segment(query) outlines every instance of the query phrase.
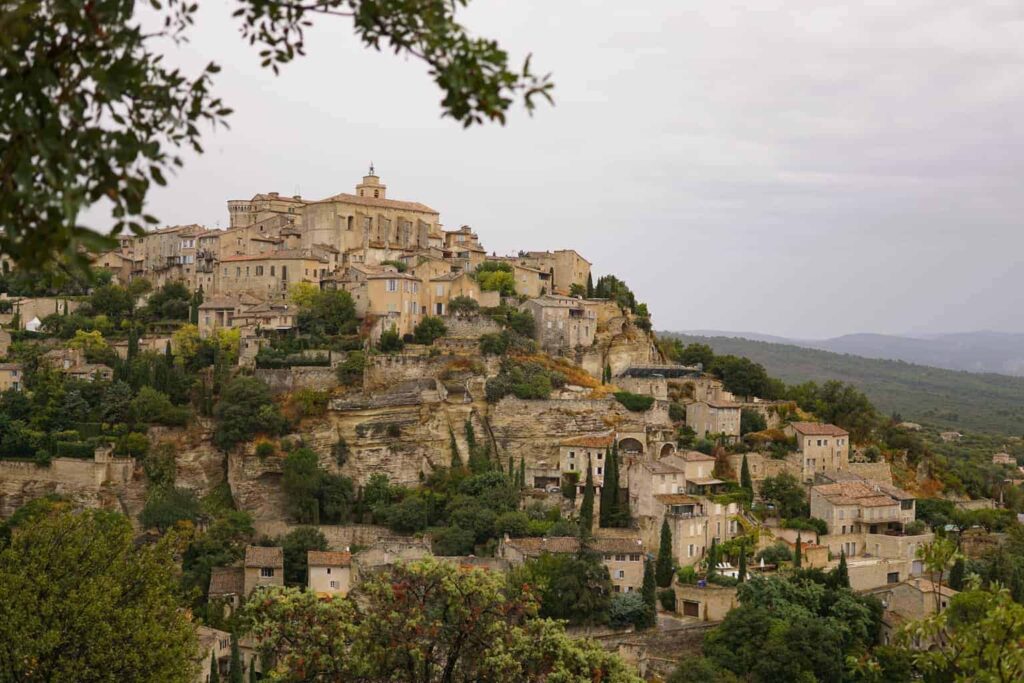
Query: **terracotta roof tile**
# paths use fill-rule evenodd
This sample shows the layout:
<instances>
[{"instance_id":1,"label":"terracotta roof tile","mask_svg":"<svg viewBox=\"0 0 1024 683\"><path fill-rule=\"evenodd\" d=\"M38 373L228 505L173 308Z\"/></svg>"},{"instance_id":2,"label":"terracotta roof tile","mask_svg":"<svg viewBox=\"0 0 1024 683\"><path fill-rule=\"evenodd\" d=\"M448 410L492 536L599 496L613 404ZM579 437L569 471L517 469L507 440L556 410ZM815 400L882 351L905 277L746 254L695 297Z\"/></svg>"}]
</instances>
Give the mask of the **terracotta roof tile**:
<instances>
[{"instance_id":1,"label":"terracotta roof tile","mask_svg":"<svg viewBox=\"0 0 1024 683\"><path fill-rule=\"evenodd\" d=\"M611 447L614 441L614 435L611 433L601 435L585 435L564 440L559 443L560 446L576 446L590 448L607 448Z\"/></svg>"},{"instance_id":2,"label":"terracotta roof tile","mask_svg":"<svg viewBox=\"0 0 1024 683\"><path fill-rule=\"evenodd\" d=\"M245 557L245 567L283 567L283 549L280 547L269 547L248 545L246 548Z\"/></svg>"},{"instance_id":3,"label":"terracotta roof tile","mask_svg":"<svg viewBox=\"0 0 1024 683\"><path fill-rule=\"evenodd\" d=\"M244 569L241 567L214 567L211 571L211 577L208 591L210 596L231 595L241 595L244 591Z\"/></svg>"},{"instance_id":4,"label":"terracotta roof tile","mask_svg":"<svg viewBox=\"0 0 1024 683\"><path fill-rule=\"evenodd\" d=\"M848 436L849 433L841 428L831 424L816 423L808 422L791 422L790 425L798 432L805 435L840 436Z\"/></svg>"},{"instance_id":5,"label":"terracotta roof tile","mask_svg":"<svg viewBox=\"0 0 1024 683\"><path fill-rule=\"evenodd\" d=\"M350 552L320 551L309 550L308 553L308 565L311 567L341 567L350 566L352 556Z\"/></svg>"}]
</instances>

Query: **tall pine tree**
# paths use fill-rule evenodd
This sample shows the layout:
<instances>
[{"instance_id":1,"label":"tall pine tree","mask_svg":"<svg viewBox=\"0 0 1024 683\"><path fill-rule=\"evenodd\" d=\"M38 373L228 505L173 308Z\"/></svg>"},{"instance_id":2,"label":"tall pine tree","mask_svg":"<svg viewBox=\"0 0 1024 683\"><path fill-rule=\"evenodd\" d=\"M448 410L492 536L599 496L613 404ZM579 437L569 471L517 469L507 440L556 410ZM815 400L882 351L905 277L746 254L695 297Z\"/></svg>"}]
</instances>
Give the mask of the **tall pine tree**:
<instances>
[{"instance_id":1,"label":"tall pine tree","mask_svg":"<svg viewBox=\"0 0 1024 683\"><path fill-rule=\"evenodd\" d=\"M449 427L451 458L451 469L455 470L463 468L463 463L459 454L457 443L453 430Z\"/></svg>"},{"instance_id":2,"label":"tall pine tree","mask_svg":"<svg viewBox=\"0 0 1024 683\"><path fill-rule=\"evenodd\" d=\"M660 541L656 564L656 569L655 574L656 582L659 587L666 588L670 586L674 571L674 561L672 553L672 536L668 521L666 516L663 520L660 536Z\"/></svg>"},{"instance_id":3,"label":"tall pine tree","mask_svg":"<svg viewBox=\"0 0 1024 683\"><path fill-rule=\"evenodd\" d=\"M649 628L655 626L657 622L657 607L656 603L657 595L657 591L654 568L650 559L645 557L644 564L644 571L642 589L642 594L644 605L644 618L641 624L641 628Z\"/></svg>"},{"instance_id":4,"label":"tall pine tree","mask_svg":"<svg viewBox=\"0 0 1024 683\"><path fill-rule=\"evenodd\" d=\"M220 683L220 678L218 666L217 661L215 657L213 652L211 652L210 665L210 672L209 674L208 683Z\"/></svg>"},{"instance_id":5,"label":"tall pine tree","mask_svg":"<svg viewBox=\"0 0 1024 683\"><path fill-rule=\"evenodd\" d=\"M835 571L835 575L837 587L844 588L850 588L850 583L847 563L845 554L845 550L841 550L840 562Z\"/></svg>"},{"instance_id":6,"label":"tall pine tree","mask_svg":"<svg viewBox=\"0 0 1024 683\"><path fill-rule=\"evenodd\" d=\"M710 579L717 574L718 569L717 565L718 561L718 556L717 539L713 537L707 556L707 564L708 566L706 575L708 579Z\"/></svg>"},{"instance_id":7,"label":"tall pine tree","mask_svg":"<svg viewBox=\"0 0 1024 683\"><path fill-rule=\"evenodd\" d=\"M526 478L525 459L521 455L519 465L518 480L518 484L521 489L526 488Z\"/></svg>"},{"instance_id":8,"label":"tall pine tree","mask_svg":"<svg viewBox=\"0 0 1024 683\"><path fill-rule=\"evenodd\" d=\"M593 529L594 496L595 498L592 468L588 457L587 473L580 513L580 535L582 539L590 539Z\"/></svg>"},{"instance_id":9,"label":"tall pine tree","mask_svg":"<svg viewBox=\"0 0 1024 683\"><path fill-rule=\"evenodd\" d=\"M604 473L602 486L600 494L599 527L606 528L613 526L610 518L614 512L613 493L613 486L617 486L615 479L613 456L610 449L606 449L604 457Z\"/></svg>"},{"instance_id":10,"label":"tall pine tree","mask_svg":"<svg viewBox=\"0 0 1024 683\"><path fill-rule=\"evenodd\" d=\"M752 479L750 473L746 454L744 454L742 459L740 481L741 488L745 490L749 493L751 500L753 499L753 488Z\"/></svg>"},{"instance_id":11,"label":"tall pine tree","mask_svg":"<svg viewBox=\"0 0 1024 683\"><path fill-rule=\"evenodd\" d=\"M594 298L594 285L593 281L592 274L588 273L588 276L586 286L586 298Z\"/></svg>"},{"instance_id":12,"label":"tall pine tree","mask_svg":"<svg viewBox=\"0 0 1024 683\"><path fill-rule=\"evenodd\" d=\"M231 641L231 654L229 676L229 683L244 683L243 665L241 659L239 645L237 635L232 632Z\"/></svg>"},{"instance_id":13,"label":"tall pine tree","mask_svg":"<svg viewBox=\"0 0 1024 683\"><path fill-rule=\"evenodd\" d=\"M739 550L738 573L737 577L739 582L744 582L746 577L746 548L744 543L741 542Z\"/></svg>"},{"instance_id":14,"label":"tall pine tree","mask_svg":"<svg viewBox=\"0 0 1024 683\"><path fill-rule=\"evenodd\" d=\"M801 535L798 531L798 535L796 541L796 547L794 555L794 567L798 568L802 568L802 544Z\"/></svg>"}]
</instances>

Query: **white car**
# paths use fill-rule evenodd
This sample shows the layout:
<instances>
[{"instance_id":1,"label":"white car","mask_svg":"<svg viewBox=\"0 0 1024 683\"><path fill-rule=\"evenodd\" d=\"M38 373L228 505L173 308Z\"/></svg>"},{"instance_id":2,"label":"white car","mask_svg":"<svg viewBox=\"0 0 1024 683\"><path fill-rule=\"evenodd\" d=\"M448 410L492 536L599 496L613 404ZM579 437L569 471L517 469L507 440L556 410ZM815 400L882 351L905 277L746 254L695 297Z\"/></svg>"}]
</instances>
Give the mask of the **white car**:
<instances>
[{"instance_id":1,"label":"white car","mask_svg":"<svg viewBox=\"0 0 1024 683\"><path fill-rule=\"evenodd\" d=\"M562 489L558 486L550 486L546 489L548 493L560 493Z\"/></svg>"}]
</instances>

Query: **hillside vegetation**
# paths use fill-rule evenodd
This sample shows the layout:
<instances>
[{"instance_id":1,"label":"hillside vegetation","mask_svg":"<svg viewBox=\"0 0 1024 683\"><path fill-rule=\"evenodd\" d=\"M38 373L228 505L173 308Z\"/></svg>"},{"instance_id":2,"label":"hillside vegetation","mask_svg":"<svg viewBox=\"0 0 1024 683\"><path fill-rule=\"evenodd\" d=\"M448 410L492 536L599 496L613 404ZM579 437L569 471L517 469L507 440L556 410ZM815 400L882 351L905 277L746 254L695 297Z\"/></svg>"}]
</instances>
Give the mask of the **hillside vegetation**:
<instances>
[{"instance_id":1,"label":"hillside vegetation","mask_svg":"<svg viewBox=\"0 0 1024 683\"><path fill-rule=\"evenodd\" d=\"M765 366L770 375L791 383L834 379L850 383L862 390L881 411L899 413L905 419L940 428L975 431L993 434L1024 434L1024 379L994 374L979 374L947 370L897 361L872 359L787 345L725 337L704 337L662 332L659 336L677 338L686 343L709 344L717 354L730 354L746 357Z\"/></svg>"}]
</instances>

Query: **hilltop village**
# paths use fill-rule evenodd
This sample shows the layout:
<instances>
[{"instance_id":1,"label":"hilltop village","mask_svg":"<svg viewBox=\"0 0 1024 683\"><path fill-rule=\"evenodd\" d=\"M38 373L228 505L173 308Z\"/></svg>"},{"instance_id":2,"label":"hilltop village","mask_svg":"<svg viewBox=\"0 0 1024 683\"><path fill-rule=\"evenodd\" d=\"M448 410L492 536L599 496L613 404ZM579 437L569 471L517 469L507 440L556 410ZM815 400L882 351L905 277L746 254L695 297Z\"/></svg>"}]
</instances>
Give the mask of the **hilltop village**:
<instances>
[{"instance_id":1,"label":"hilltop village","mask_svg":"<svg viewBox=\"0 0 1024 683\"><path fill-rule=\"evenodd\" d=\"M649 311L615 275L593 276L591 263L574 248L490 255L473 228L444 229L439 211L419 202L393 199L372 167L352 191L314 201L272 192L227 202L230 227L177 226L121 237L119 247L95 258L96 281L71 287L23 282L12 272L0 301L0 515L8 517L33 500L56 500L125 512L142 536L190 524L203 540L183 560L203 647L201 681L232 668L231 618L264 585L301 585L319 594L344 594L395 562L432 558L496 572L549 571L546 586L589 572L580 551L588 548L606 573L572 599L570 590L542 597L543 608L625 655L640 674L653 675L675 661L638 635L644 627L677 634L727 619L743 581L801 568L828 571L858 595L880 597L883 641L900 624L939 612L955 592L927 570L920 553L936 539L930 527L917 519L917 495L896 484L889 462L792 400L766 398L698 362L674 361L654 335ZM247 671L260 671L259 641L241 640L241 662ZM607 593L595 608L585 598L595 584Z\"/></svg>"}]
</instances>

